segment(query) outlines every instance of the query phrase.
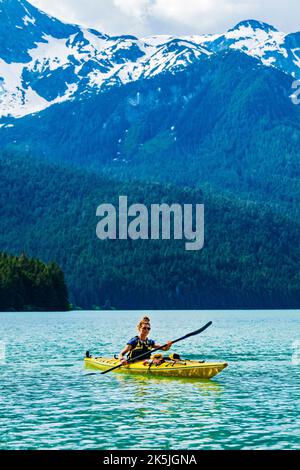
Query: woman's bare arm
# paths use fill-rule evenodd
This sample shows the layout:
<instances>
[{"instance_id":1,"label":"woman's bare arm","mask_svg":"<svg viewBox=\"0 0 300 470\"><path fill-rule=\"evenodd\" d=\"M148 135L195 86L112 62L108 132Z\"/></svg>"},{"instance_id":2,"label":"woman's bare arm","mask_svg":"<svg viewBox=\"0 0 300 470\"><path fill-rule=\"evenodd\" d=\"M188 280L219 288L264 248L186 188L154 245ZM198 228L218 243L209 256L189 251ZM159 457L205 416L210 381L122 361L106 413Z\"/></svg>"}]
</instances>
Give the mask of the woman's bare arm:
<instances>
[{"instance_id":1,"label":"woman's bare arm","mask_svg":"<svg viewBox=\"0 0 300 470\"><path fill-rule=\"evenodd\" d=\"M124 360L124 356L131 351L132 347L131 345L126 345L126 346L120 353L118 357L120 361Z\"/></svg>"}]
</instances>

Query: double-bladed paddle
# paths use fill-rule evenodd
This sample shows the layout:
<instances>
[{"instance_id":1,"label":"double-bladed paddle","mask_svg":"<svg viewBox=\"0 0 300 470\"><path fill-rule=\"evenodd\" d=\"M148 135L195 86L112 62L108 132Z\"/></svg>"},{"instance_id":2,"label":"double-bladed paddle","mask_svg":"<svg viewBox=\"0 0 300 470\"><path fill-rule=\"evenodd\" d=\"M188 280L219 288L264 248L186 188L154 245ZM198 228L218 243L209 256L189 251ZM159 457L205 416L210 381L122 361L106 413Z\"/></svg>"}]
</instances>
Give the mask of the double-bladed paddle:
<instances>
[{"instance_id":1,"label":"double-bladed paddle","mask_svg":"<svg viewBox=\"0 0 300 470\"><path fill-rule=\"evenodd\" d=\"M197 330L182 337L171 342L172 345L179 342L184 340L190 337L195 336L203 332L207 329L212 325L212 322L210 322L198 330ZM117 369L123 367L121 366L127 365L133 362L140 360L149 355L149 352L147 352L133 359L129 360L124 364L120 363L120 364L105 371L101 372L101 374L106 374ZM152 350L151 353L161 350L166 347L171 343L168 343L158 348Z\"/></svg>"}]
</instances>

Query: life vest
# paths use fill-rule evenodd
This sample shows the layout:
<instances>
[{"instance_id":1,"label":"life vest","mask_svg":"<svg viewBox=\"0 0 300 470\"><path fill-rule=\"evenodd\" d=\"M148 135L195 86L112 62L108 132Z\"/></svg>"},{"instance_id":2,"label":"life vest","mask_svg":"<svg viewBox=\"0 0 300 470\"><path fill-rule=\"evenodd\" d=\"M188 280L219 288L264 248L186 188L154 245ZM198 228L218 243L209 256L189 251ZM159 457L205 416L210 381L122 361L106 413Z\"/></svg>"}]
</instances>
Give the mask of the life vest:
<instances>
[{"instance_id":1,"label":"life vest","mask_svg":"<svg viewBox=\"0 0 300 470\"><path fill-rule=\"evenodd\" d=\"M153 347L152 343L147 339L143 342L138 336L134 339L136 339L136 346L132 348L128 355L128 359L133 360L139 356L144 354L149 353L142 358L145 359L150 359L151 355L151 351Z\"/></svg>"}]
</instances>

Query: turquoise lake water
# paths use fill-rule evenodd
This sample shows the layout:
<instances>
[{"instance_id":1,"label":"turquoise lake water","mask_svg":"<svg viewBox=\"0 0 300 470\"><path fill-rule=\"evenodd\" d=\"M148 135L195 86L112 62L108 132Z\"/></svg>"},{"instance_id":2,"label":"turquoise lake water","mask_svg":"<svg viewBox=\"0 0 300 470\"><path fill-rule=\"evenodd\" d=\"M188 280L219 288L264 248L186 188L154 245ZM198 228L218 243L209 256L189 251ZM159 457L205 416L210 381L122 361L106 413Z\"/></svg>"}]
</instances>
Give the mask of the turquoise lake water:
<instances>
[{"instance_id":1,"label":"turquoise lake water","mask_svg":"<svg viewBox=\"0 0 300 470\"><path fill-rule=\"evenodd\" d=\"M0 363L0 449L174 449L300 449L300 353L292 348L300 347L300 312L276 312L153 312L151 337L159 342L174 339L199 328L210 320L214 322L213 326L203 334L178 344L173 350L190 359L202 358L207 360L228 362L230 367L210 382L203 382L195 380L146 378L137 376L112 374L104 375L88 375L91 371L83 370L83 359L86 349L97 355L111 356L120 350L135 333L135 326L143 313L130 312L11 313L0 313L0 346L5 344L6 356Z\"/></svg>"}]
</instances>

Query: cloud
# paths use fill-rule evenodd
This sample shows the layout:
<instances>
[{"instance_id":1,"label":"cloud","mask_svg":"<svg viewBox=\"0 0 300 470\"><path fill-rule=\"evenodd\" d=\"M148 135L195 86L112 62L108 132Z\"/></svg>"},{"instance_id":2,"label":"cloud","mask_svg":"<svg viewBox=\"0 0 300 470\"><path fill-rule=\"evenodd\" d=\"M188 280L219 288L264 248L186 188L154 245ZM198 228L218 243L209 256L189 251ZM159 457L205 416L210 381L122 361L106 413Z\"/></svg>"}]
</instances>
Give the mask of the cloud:
<instances>
[{"instance_id":1,"label":"cloud","mask_svg":"<svg viewBox=\"0 0 300 470\"><path fill-rule=\"evenodd\" d=\"M96 28L100 31L110 34L132 34L140 36L155 34L197 34L222 32L232 27L240 21L247 19L255 19L267 22L284 31L299 31L298 19L300 14L300 0L287 0L283 2L278 0L84 0L50 0L29 0L35 5L50 14L68 22L73 22Z\"/></svg>"},{"instance_id":2,"label":"cloud","mask_svg":"<svg viewBox=\"0 0 300 470\"><path fill-rule=\"evenodd\" d=\"M141 19L147 15L150 5L151 7L151 2L148 0L114 0L114 2L113 2L116 7L120 9L120 11L127 15L131 17L141 18Z\"/></svg>"},{"instance_id":3,"label":"cloud","mask_svg":"<svg viewBox=\"0 0 300 470\"><path fill-rule=\"evenodd\" d=\"M218 24L224 17L224 12L227 12L226 19L231 27L236 20L246 14L249 7L248 2L239 1L233 2L234 1L206 0L156 0L156 1L152 8L152 15L158 19L164 19L166 23L176 23L179 28L181 24L185 29L192 28L194 33L196 30L200 33L208 28L212 30L209 32L221 32L216 29Z\"/></svg>"}]
</instances>

